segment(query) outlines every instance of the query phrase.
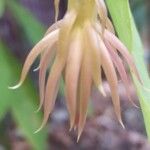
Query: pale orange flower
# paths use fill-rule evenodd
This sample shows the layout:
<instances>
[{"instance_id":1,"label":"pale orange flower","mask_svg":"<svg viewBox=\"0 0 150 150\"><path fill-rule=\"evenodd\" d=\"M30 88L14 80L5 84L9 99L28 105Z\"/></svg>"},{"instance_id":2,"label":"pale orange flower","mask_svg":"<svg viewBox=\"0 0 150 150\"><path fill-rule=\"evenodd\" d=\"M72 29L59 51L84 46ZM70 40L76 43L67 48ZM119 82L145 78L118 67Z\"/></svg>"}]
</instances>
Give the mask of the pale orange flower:
<instances>
[{"instance_id":1,"label":"pale orange flower","mask_svg":"<svg viewBox=\"0 0 150 150\"><path fill-rule=\"evenodd\" d=\"M37 131L41 130L46 123L50 114L53 109L58 91L61 76L63 76L65 83L65 87L66 103L70 117L70 129L77 126L78 132L78 140L82 132L85 124L87 114L87 110L92 87L96 86L103 95L106 95L102 86L101 71L103 69L110 87L115 112L119 122L123 125L121 117L120 102L118 92L118 80L116 71L118 71L123 82L124 83L129 100L131 100L129 88L129 80L123 63L122 57L126 61L131 71L139 78L137 70L132 57L122 42L115 36L115 32L112 24L107 15L107 10L103 0L70 0L68 3L68 9L63 19L57 22L49 28L42 40L36 44L29 54L25 62L22 72L19 84L12 88L14 89L20 86L23 82L31 66L37 57L41 54L39 69L39 80L40 102L39 110L43 104L44 112L44 118L41 127ZM53 62L47 81L46 80L46 72L49 66L48 65ZM59 0L55 0L56 9L58 7ZM58 8L56 10L56 19L58 15ZM118 51L122 56L123 57L118 56Z\"/></svg>"}]
</instances>

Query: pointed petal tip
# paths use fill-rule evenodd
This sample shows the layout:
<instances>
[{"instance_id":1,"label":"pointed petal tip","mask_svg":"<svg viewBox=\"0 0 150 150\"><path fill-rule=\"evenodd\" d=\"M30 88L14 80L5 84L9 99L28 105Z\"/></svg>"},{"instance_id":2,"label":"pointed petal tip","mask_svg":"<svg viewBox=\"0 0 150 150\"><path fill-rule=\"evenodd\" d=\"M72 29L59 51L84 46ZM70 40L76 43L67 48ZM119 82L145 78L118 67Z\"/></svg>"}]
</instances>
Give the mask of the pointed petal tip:
<instances>
[{"instance_id":1,"label":"pointed petal tip","mask_svg":"<svg viewBox=\"0 0 150 150\"><path fill-rule=\"evenodd\" d=\"M83 128L79 128L78 131L77 143L78 143L82 134L83 130Z\"/></svg>"},{"instance_id":2,"label":"pointed petal tip","mask_svg":"<svg viewBox=\"0 0 150 150\"><path fill-rule=\"evenodd\" d=\"M35 134L36 134L41 131L44 125L43 124L40 126L41 127L37 129L34 133Z\"/></svg>"},{"instance_id":3,"label":"pointed petal tip","mask_svg":"<svg viewBox=\"0 0 150 150\"><path fill-rule=\"evenodd\" d=\"M33 112L37 113L41 110L42 106L41 103L36 110Z\"/></svg>"},{"instance_id":4,"label":"pointed petal tip","mask_svg":"<svg viewBox=\"0 0 150 150\"><path fill-rule=\"evenodd\" d=\"M76 124L74 127L74 131L77 129Z\"/></svg>"},{"instance_id":5,"label":"pointed petal tip","mask_svg":"<svg viewBox=\"0 0 150 150\"><path fill-rule=\"evenodd\" d=\"M40 68L40 66L39 66L32 71L35 72L39 70Z\"/></svg>"},{"instance_id":6,"label":"pointed petal tip","mask_svg":"<svg viewBox=\"0 0 150 150\"><path fill-rule=\"evenodd\" d=\"M9 86L8 89L10 89L14 90L18 88L23 84L21 82L16 85L14 86Z\"/></svg>"},{"instance_id":7,"label":"pointed petal tip","mask_svg":"<svg viewBox=\"0 0 150 150\"><path fill-rule=\"evenodd\" d=\"M101 86L100 84L98 88L101 93L105 98L106 96L106 94L102 85Z\"/></svg>"},{"instance_id":8,"label":"pointed petal tip","mask_svg":"<svg viewBox=\"0 0 150 150\"><path fill-rule=\"evenodd\" d=\"M79 134L78 132L77 143L78 143L80 139L81 135L82 132L80 132Z\"/></svg>"},{"instance_id":9,"label":"pointed petal tip","mask_svg":"<svg viewBox=\"0 0 150 150\"><path fill-rule=\"evenodd\" d=\"M74 121L70 121L70 126L69 133L74 127Z\"/></svg>"},{"instance_id":10,"label":"pointed petal tip","mask_svg":"<svg viewBox=\"0 0 150 150\"><path fill-rule=\"evenodd\" d=\"M34 113L38 113L39 112L41 108L40 107L38 108L34 111Z\"/></svg>"},{"instance_id":11,"label":"pointed petal tip","mask_svg":"<svg viewBox=\"0 0 150 150\"><path fill-rule=\"evenodd\" d=\"M73 128L73 125L70 125L69 131L70 133Z\"/></svg>"},{"instance_id":12,"label":"pointed petal tip","mask_svg":"<svg viewBox=\"0 0 150 150\"><path fill-rule=\"evenodd\" d=\"M119 122L121 125L124 130L125 128L125 127L122 120L120 118Z\"/></svg>"},{"instance_id":13,"label":"pointed petal tip","mask_svg":"<svg viewBox=\"0 0 150 150\"><path fill-rule=\"evenodd\" d=\"M136 105L132 100L131 102L133 106L134 107L138 109L140 109L140 107Z\"/></svg>"}]
</instances>

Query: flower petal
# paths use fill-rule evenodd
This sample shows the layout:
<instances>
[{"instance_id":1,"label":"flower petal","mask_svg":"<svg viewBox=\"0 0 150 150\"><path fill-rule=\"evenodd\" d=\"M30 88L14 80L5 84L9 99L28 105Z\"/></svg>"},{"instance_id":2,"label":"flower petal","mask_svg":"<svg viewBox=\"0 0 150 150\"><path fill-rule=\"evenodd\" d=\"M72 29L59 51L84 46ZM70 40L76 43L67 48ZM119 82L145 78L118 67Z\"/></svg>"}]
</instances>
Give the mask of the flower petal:
<instances>
[{"instance_id":1,"label":"flower petal","mask_svg":"<svg viewBox=\"0 0 150 150\"><path fill-rule=\"evenodd\" d=\"M123 123L122 122L121 114L120 103L118 92L118 84L116 72L113 65L112 61L108 52L102 40L99 37L100 41L101 52L102 58L102 66L105 73L105 74L110 86L112 98L113 103L116 115L121 125L124 127Z\"/></svg>"},{"instance_id":2,"label":"flower petal","mask_svg":"<svg viewBox=\"0 0 150 150\"><path fill-rule=\"evenodd\" d=\"M93 28L90 25L90 27L87 31L87 36L89 44L89 48L91 49L92 53L91 52L92 62L92 76L95 86L99 89L103 96L107 96L106 95L103 89L102 84L101 69L101 58L100 47L98 42L98 38Z\"/></svg>"},{"instance_id":3,"label":"flower petal","mask_svg":"<svg viewBox=\"0 0 150 150\"><path fill-rule=\"evenodd\" d=\"M98 14L100 18L102 26L102 34L106 26L107 16L107 11L106 6L103 0L95 0L97 8Z\"/></svg>"},{"instance_id":4,"label":"flower petal","mask_svg":"<svg viewBox=\"0 0 150 150\"><path fill-rule=\"evenodd\" d=\"M131 103L136 107L137 107L136 104L135 105L131 98L131 93L129 89L130 84L129 79L126 72L123 64L121 58L117 54L114 49L110 44L106 42L105 44L106 44L107 49L108 49L111 56L112 60L113 61L115 66L116 66L117 69L124 84L126 91L127 96Z\"/></svg>"},{"instance_id":5,"label":"flower petal","mask_svg":"<svg viewBox=\"0 0 150 150\"><path fill-rule=\"evenodd\" d=\"M91 93L92 78L92 74L91 57L91 50L89 48L88 41L86 37L87 37L86 33L84 36L85 38L84 40L85 44L84 42L85 48L85 52L83 56L83 61L81 67L80 81L79 86L80 86L79 90L80 88L79 94L80 92L79 101L79 114L78 131L78 137L77 141L78 141L82 133L84 125L85 125L86 118L87 114L89 98Z\"/></svg>"},{"instance_id":6,"label":"flower petal","mask_svg":"<svg viewBox=\"0 0 150 150\"><path fill-rule=\"evenodd\" d=\"M60 0L54 0L55 12L55 21L56 23L58 18L59 12L59 6Z\"/></svg>"},{"instance_id":7,"label":"flower petal","mask_svg":"<svg viewBox=\"0 0 150 150\"><path fill-rule=\"evenodd\" d=\"M41 126L36 132L36 133L42 129L46 123L48 119L49 115L51 112L53 108L55 102L57 90L57 86L58 86L61 75L62 72L65 66L67 56L68 52L68 43L70 39L70 32L72 28L72 26L76 17L76 15L74 11L71 11L69 14L68 12L64 19L65 20L63 25L61 29L60 28L59 36L57 44L58 44L56 57L50 73L48 79L46 87L45 97L44 104L44 118Z\"/></svg>"},{"instance_id":8,"label":"flower petal","mask_svg":"<svg viewBox=\"0 0 150 150\"><path fill-rule=\"evenodd\" d=\"M45 36L54 31L58 29L62 26L63 22L63 20L60 20L58 21L52 25L48 28L45 34Z\"/></svg>"},{"instance_id":9,"label":"flower petal","mask_svg":"<svg viewBox=\"0 0 150 150\"><path fill-rule=\"evenodd\" d=\"M44 105L44 116L43 121L41 126L35 133L39 132L45 125L47 121L50 114L51 113L55 103L56 97L58 92L58 88L60 79L64 64L63 65L61 61L58 60L60 59L56 58L56 60L55 60L50 72L46 86L45 96Z\"/></svg>"},{"instance_id":10,"label":"flower petal","mask_svg":"<svg viewBox=\"0 0 150 150\"><path fill-rule=\"evenodd\" d=\"M109 42L112 46L120 52L126 60L131 70L131 72L133 72L135 74L139 81L141 81L139 74L135 65L132 57L127 49L123 43L114 35L110 32L106 30L105 33L105 40Z\"/></svg>"},{"instance_id":11,"label":"flower petal","mask_svg":"<svg viewBox=\"0 0 150 150\"><path fill-rule=\"evenodd\" d=\"M71 41L71 43L69 49L69 55L67 61L65 77L66 93L66 102L67 106L70 116L70 129L72 129L75 121L76 109L77 91L78 84L78 80L80 69L81 60L82 54L82 47L81 42L82 42L81 38L80 31L77 31L80 33L76 33L76 34Z\"/></svg>"},{"instance_id":12,"label":"flower petal","mask_svg":"<svg viewBox=\"0 0 150 150\"><path fill-rule=\"evenodd\" d=\"M11 89L15 89L19 87L20 85L21 87L21 85L25 79L28 72L31 66L39 54L43 52L47 47L49 44L49 46L53 46L53 44L57 41L58 37L59 30L57 30L48 35L43 38L40 42L36 44L27 57L23 67L19 83L15 86L14 87L10 87Z\"/></svg>"},{"instance_id":13,"label":"flower petal","mask_svg":"<svg viewBox=\"0 0 150 150\"><path fill-rule=\"evenodd\" d=\"M115 30L112 23L108 17L106 23L106 28L111 32L114 34L115 34Z\"/></svg>"},{"instance_id":14,"label":"flower petal","mask_svg":"<svg viewBox=\"0 0 150 150\"><path fill-rule=\"evenodd\" d=\"M54 54L53 48L54 50L56 49L56 45L54 43L54 46L49 48L48 49L46 52L45 51L41 57L40 63L39 76L39 85L40 99L40 103L38 108L36 112L38 112L41 108L43 104L44 100L45 85L46 73L48 66L51 62Z\"/></svg>"}]
</instances>

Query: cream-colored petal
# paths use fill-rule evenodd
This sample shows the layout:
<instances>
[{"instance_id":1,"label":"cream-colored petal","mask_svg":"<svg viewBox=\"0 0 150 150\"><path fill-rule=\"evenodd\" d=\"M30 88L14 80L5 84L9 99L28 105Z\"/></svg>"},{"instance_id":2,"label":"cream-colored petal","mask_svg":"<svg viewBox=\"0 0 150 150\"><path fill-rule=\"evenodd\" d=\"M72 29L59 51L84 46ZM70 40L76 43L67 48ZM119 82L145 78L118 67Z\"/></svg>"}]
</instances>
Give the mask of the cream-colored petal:
<instances>
[{"instance_id":1,"label":"cream-colored petal","mask_svg":"<svg viewBox=\"0 0 150 150\"><path fill-rule=\"evenodd\" d=\"M62 60L63 59L65 62L68 55L68 48L70 41L70 39L72 28L76 18L76 13L75 11L71 11L67 13L64 18L64 22L60 30L60 32L58 42L58 49L57 54L59 58L60 56Z\"/></svg>"},{"instance_id":2,"label":"cream-colored petal","mask_svg":"<svg viewBox=\"0 0 150 150\"><path fill-rule=\"evenodd\" d=\"M62 24L63 24L63 20L62 19L58 21L52 25L48 28L45 34L45 36L54 31L61 28Z\"/></svg>"},{"instance_id":3,"label":"cream-colored petal","mask_svg":"<svg viewBox=\"0 0 150 150\"><path fill-rule=\"evenodd\" d=\"M97 10L99 15L102 20L105 20L107 16L107 10L106 6L104 2L104 0L95 0L96 4L98 10Z\"/></svg>"},{"instance_id":4,"label":"cream-colored petal","mask_svg":"<svg viewBox=\"0 0 150 150\"><path fill-rule=\"evenodd\" d=\"M53 46L54 43L58 40L58 36L59 30L57 30L53 32L43 38L40 42L36 44L27 57L24 64L21 75L19 83L15 86L14 87L10 87L11 89L15 89L19 87L23 82L24 81L29 70L31 66L35 60L38 56L40 54L49 46L47 45L52 46Z\"/></svg>"},{"instance_id":5,"label":"cream-colored petal","mask_svg":"<svg viewBox=\"0 0 150 150\"><path fill-rule=\"evenodd\" d=\"M54 0L55 12L55 21L56 23L58 18L59 12L59 6L60 0Z\"/></svg>"},{"instance_id":6,"label":"cream-colored petal","mask_svg":"<svg viewBox=\"0 0 150 150\"><path fill-rule=\"evenodd\" d=\"M122 42L114 35L110 32L106 30L105 33L105 40L109 42L112 46L120 52L126 60L131 70L136 76L141 82L141 80L139 74L135 65L132 57L128 50Z\"/></svg>"},{"instance_id":7,"label":"cream-colored petal","mask_svg":"<svg viewBox=\"0 0 150 150\"><path fill-rule=\"evenodd\" d=\"M102 56L102 66L106 76L107 80L108 80L111 91L112 99L114 107L115 112L118 119L122 126L124 127L123 123L122 122L121 114L120 103L118 92L118 84L116 72L114 68L113 64L107 49L106 48L102 40L100 39L101 54Z\"/></svg>"},{"instance_id":8,"label":"cream-colored petal","mask_svg":"<svg viewBox=\"0 0 150 150\"><path fill-rule=\"evenodd\" d=\"M61 25L62 27L63 21L62 19L58 21L50 26L47 30L44 36L46 36L52 32L58 29L60 29ZM34 69L33 71L35 72L39 70L40 68L40 63L39 66ZM41 56L42 58L42 53Z\"/></svg>"},{"instance_id":9,"label":"cream-colored petal","mask_svg":"<svg viewBox=\"0 0 150 150\"><path fill-rule=\"evenodd\" d=\"M82 133L85 123L87 115L88 105L91 92L92 78L92 74L91 57L91 49L89 49L89 44L87 38L87 34L84 34L84 47L85 45L84 50L83 61L81 67L80 81L79 85L80 83L80 87L79 90L80 88L79 94L80 92L79 99L79 114L78 131L78 137L77 141L78 141Z\"/></svg>"},{"instance_id":10,"label":"cream-colored petal","mask_svg":"<svg viewBox=\"0 0 150 150\"><path fill-rule=\"evenodd\" d=\"M112 46L107 42L105 43L108 50L111 56L112 60L114 63L114 64L116 67L120 75L121 79L123 82L126 90L126 94L131 103L136 107L137 107L135 103L133 101L131 97L131 93L129 88L130 84L129 79L125 70L125 68L120 57L119 56Z\"/></svg>"},{"instance_id":11,"label":"cream-colored petal","mask_svg":"<svg viewBox=\"0 0 150 150\"><path fill-rule=\"evenodd\" d=\"M121 53L126 60L131 70L136 76L139 80L140 81L142 82L140 76L136 67L134 63L134 61L131 55L128 50L125 46L114 34L107 30L105 30L104 35L104 40L108 42L116 49ZM102 31L102 30L101 26L97 23L96 23L94 27L95 27L96 33L97 31L100 35Z\"/></svg>"},{"instance_id":12,"label":"cream-colored petal","mask_svg":"<svg viewBox=\"0 0 150 150\"><path fill-rule=\"evenodd\" d=\"M45 84L46 76L46 72L49 65L50 64L51 64L52 59L54 55L54 50L56 50L56 45L55 43L53 47L49 47L47 51L45 51L41 57L40 63L39 76L39 85L40 99L40 103L38 108L37 111L38 112L41 108L43 104L44 100Z\"/></svg>"},{"instance_id":13,"label":"cream-colored petal","mask_svg":"<svg viewBox=\"0 0 150 150\"><path fill-rule=\"evenodd\" d=\"M100 18L102 27L102 33L103 33L106 26L107 16L107 10L105 4L103 0L95 0L97 8L98 14Z\"/></svg>"},{"instance_id":14,"label":"cream-colored petal","mask_svg":"<svg viewBox=\"0 0 150 150\"><path fill-rule=\"evenodd\" d=\"M90 50L91 48L92 54L91 52L92 62L92 76L95 86L99 89L103 96L105 96L106 95L103 88L102 84L101 69L101 58L100 47L98 42L98 38L97 35L92 27L90 26L87 31L87 35L89 46Z\"/></svg>"},{"instance_id":15,"label":"cream-colored petal","mask_svg":"<svg viewBox=\"0 0 150 150\"><path fill-rule=\"evenodd\" d=\"M78 80L80 69L82 54L82 48L81 41L82 43L81 34L79 30L78 32L77 30L76 35L73 35L69 48L69 55L67 59L66 70L65 76L65 80L66 90L65 88L66 94L66 102L69 114L70 114L70 129L72 129L75 121L76 109L77 94Z\"/></svg>"},{"instance_id":16,"label":"cream-colored petal","mask_svg":"<svg viewBox=\"0 0 150 150\"><path fill-rule=\"evenodd\" d=\"M115 34L115 30L112 23L109 18L107 18L106 23L106 28L111 32L114 34Z\"/></svg>"},{"instance_id":17,"label":"cream-colored petal","mask_svg":"<svg viewBox=\"0 0 150 150\"><path fill-rule=\"evenodd\" d=\"M84 58L81 70L81 82L79 83L80 85L80 91L79 108L79 114L78 131L78 139L77 139L78 141L82 133L85 123L86 120L88 107L89 101L90 96L91 92L92 77L91 70L92 72L89 62L90 61L89 58Z\"/></svg>"},{"instance_id":18,"label":"cream-colored petal","mask_svg":"<svg viewBox=\"0 0 150 150\"><path fill-rule=\"evenodd\" d=\"M67 13L65 17L64 18L64 23L60 30L59 34L57 52L55 60L50 73L48 79L46 87L45 97L44 104L44 118L41 126L36 132L40 131L44 126L45 125L52 110L55 102L55 98L57 86L61 76L61 74L65 66L66 61L68 52L68 43L70 39L70 32L72 28L72 26L76 17L76 15L74 11L70 11L72 12Z\"/></svg>"},{"instance_id":19,"label":"cream-colored petal","mask_svg":"<svg viewBox=\"0 0 150 150\"><path fill-rule=\"evenodd\" d=\"M50 72L46 86L45 96L44 105L44 116L43 121L41 126L35 133L39 132L45 125L49 117L49 116L53 109L55 103L57 92L58 94L58 87L61 75L64 65L58 58L57 56L56 60L55 60Z\"/></svg>"}]
</instances>

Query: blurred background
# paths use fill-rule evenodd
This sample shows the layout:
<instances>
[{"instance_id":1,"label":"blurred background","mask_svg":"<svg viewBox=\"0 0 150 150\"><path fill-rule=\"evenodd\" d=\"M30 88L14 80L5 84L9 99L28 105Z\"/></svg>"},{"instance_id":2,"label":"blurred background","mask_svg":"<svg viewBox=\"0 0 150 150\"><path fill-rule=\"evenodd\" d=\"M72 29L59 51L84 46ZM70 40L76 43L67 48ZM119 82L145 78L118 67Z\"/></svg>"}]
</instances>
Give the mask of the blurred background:
<instances>
[{"instance_id":1,"label":"blurred background","mask_svg":"<svg viewBox=\"0 0 150 150\"><path fill-rule=\"evenodd\" d=\"M119 125L114 114L111 101L110 94L107 83L103 82L108 94L107 98L103 98L96 89L93 89L91 106L89 108L89 113L84 131L78 144L76 140L77 135L76 131L69 132L68 114L65 105L63 91L63 82L60 88L55 108L50 118L46 128L37 134L32 134L39 126L41 122L42 113L34 113L38 106L39 99L38 94L38 88L37 84L38 78L38 73L32 71L38 64L38 60L34 65L32 70L31 70L28 78L22 87L14 91L8 90L7 86L11 86L17 83L21 70L21 68L26 57L33 45L42 38L46 30L54 21L54 11L53 0L0 0L0 150L44 150L48 149L55 150L89 150L93 149L98 150L150 150L150 145L147 140L141 110L132 106L127 99L122 83L119 83L119 91L121 98L123 120L126 128L125 130ZM145 59L148 69L150 69L150 0L130 0L131 7L144 47ZM66 10L66 6L67 0L61 0L59 19L62 18ZM132 97L136 104L139 105L137 97L132 84L131 83L130 89L132 92Z\"/></svg>"}]
</instances>

